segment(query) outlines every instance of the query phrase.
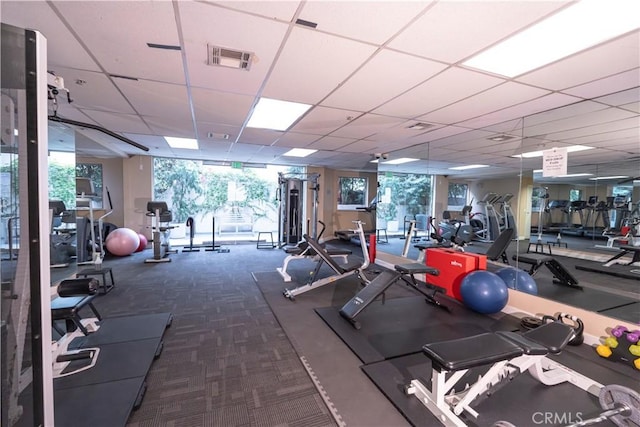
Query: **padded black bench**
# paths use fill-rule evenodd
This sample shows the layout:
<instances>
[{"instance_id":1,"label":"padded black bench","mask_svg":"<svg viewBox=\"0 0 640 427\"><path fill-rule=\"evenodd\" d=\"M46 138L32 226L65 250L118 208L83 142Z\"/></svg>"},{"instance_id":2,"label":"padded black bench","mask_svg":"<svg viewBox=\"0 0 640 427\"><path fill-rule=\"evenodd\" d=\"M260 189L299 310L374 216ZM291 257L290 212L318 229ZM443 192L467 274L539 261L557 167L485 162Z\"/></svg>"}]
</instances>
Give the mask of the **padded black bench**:
<instances>
[{"instance_id":1,"label":"padded black bench","mask_svg":"<svg viewBox=\"0 0 640 427\"><path fill-rule=\"evenodd\" d=\"M533 278L540 267L545 266L551 271L554 276L554 283L564 285L573 288L582 290L584 288L578 284L578 280L558 261L556 259L549 255L534 253L528 253L524 254L513 255L513 260L523 263L531 265L531 267L528 272Z\"/></svg>"},{"instance_id":2,"label":"padded black bench","mask_svg":"<svg viewBox=\"0 0 640 427\"><path fill-rule=\"evenodd\" d=\"M90 333L82 323L82 319L79 314L80 310L86 306L88 306L98 320L102 319L92 302L97 294L99 283L95 278L77 278L62 281L58 286L58 297L51 301L51 308L52 326L60 335L64 335L68 332L72 332L77 328L81 330L84 335L88 335ZM66 330L62 330L55 322L65 320Z\"/></svg>"},{"instance_id":3,"label":"padded black bench","mask_svg":"<svg viewBox=\"0 0 640 427\"><path fill-rule=\"evenodd\" d=\"M547 355L560 353L575 335L572 326L559 322L551 322L522 334L508 331L490 332L459 339L437 342L424 345L422 351L431 361L432 369L430 389L418 379L414 379L405 388L405 392L410 395L414 394L440 422L447 426L466 427L469 421L460 417L464 413L476 418L480 415L471 405L491 396L500 388L511 383L515 376L526 371L543 384L549 386L569 382L584 390L597 395L602 385L548 358ZM469 369L491 365L488 370L469 386L464 387L458 382L467 381Z\"/></svg>"},{"instance_id":4,"label":"padded black bench","mask_svg":"<svg viewBox=\"0 0 640 427\"><path fill-rule=\"evenodd\" d=\"M381 273L368 284L353 297L340 309L339 314L353 325L356 329L360 329L360 325L355 318L379 296L382 295L384 304L384 297L386 290L400 279L425 296L428 302L448 310L448 308L440 303L435 297L435 293L442 290L435 288L432 293L426 292L419 288L417 280L415 278L415 274L439 275L439 270L417 262L407 264L395 265L395 271L386 270Z\"/></svg>"},{"instance_id":5,"label":"padded black bench","mask_svg":"<svg viewBox=\"0 0 640 427\"><path fill-rule=\"evenodd\" d=\"M439 371L447 371L452 372L492 364L524 355L543 355L560 353L572 337L574 333L571 327L560 322L551 322L523 334L507 331L500 331L493 333L485 333L469 337L423 345L422 349L424 354L431 359L433 368Z\"/></svg>"}]
</instances>

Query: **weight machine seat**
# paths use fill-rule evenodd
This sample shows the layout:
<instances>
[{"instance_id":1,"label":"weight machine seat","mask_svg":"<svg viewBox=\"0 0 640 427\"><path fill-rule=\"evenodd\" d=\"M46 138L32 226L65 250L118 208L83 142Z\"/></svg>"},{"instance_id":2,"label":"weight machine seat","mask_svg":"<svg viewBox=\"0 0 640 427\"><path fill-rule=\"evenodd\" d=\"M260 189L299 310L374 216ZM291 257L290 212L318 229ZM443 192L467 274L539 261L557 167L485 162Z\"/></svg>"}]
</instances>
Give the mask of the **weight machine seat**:
<instances>
[{"instance_id":1,"label":"weight machine seat","mask_svg":"<svg viewBox=\"0 0 640 427\"><path fill-rule=\"evenodd\" d=\"M515 358L526 354L543 356L549 353L557 354L563 349L574 335L573 328L560 322L551 322L523 334L518 334L506 332L486 333L464 338L427 344L422 347L423 353L431 359L434 369L441 371L457 371L487 365Z\"/></svg>"},{"instance_id":2,"label":"weight machine seat","mask_svg":"<svg viewBox=\"0 0 640 427\"><path fill-rule=\"evenodd\" d=\"M341 265L336 262L332 257L328 250L322 247L317 241L306 234L304 234L303 237L319 257L331 268L337 273L342 274L353 271L357 270L362 267L363 263L359 261Z\"/></svg>"}]
</instances>

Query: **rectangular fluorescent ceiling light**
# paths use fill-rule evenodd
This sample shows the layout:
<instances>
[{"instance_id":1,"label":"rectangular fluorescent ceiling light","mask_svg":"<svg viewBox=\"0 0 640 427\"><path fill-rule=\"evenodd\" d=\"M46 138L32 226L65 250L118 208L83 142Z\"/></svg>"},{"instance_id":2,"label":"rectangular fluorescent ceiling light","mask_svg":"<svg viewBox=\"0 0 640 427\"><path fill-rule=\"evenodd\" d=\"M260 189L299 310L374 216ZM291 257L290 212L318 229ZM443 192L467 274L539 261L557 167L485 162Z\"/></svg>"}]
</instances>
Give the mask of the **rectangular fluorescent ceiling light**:
<instances>
[{"instance_id":1,"label":"rectangular fluorescent ceiling light","mask_svg":"<svg viewBox=\"0 0 640 427\"><path fill-rule=\"evenodd\" d=\"M283 131L287 129L305 113L312 105L265 98L260 98L251 115L246 127L268 129L272 130Z\"/></svg>"},{"instance_id":2,"label":"rectangular fluorescent ceiling light","mask_svg":"<svg viewBox=\"0 0 640 427\"><path fill-rule=\"evenodd\" d=\"M604 180L619 179L628 178L628 176L602 176L604 177L599 177L590 178L588 179L596 181L599 180Z\"/></svg>"},{"instance_id":3,"label":"rectangular fluorescent ceiling light","mask_svg":"<svg viewBox=\"0 0 640 427\"><path fill-rule=\"evenodd\" d=\"M294 148L283 154L283 156L300 157L305 157L316 152L318 150L312 149L311 149Z\"/></svg>"},{"instance_id":4,"label":"rectangular fluorescent ceiling light","mask_svg":"<svg viewBox=\"0 0 640 427\"><path fill-rule=\"evenodd\" d=\"M196 139L188 138L171 137L165 136L164 138L169 146L173 148L186 149L198 149L198 142Z\"/></svg>"},{"instance_id":5,"label":"rectangular fluorescent ceiling light","mask_svg":"<svg viewBox=\"0 0 640 427\"><path fill-rule=\"evenodd\" d=\"M538 151L533 151L511 156L515 158L526 158L543 157L543 149ZM596 147L585 146L581 145L570 146L566 147L567 152L575 152L589 150Z\"/></svg>"},{"instance_id":6,"label":"rectangular fluorescent ceiling light","mask_svg":"<svg viewBox=\"0 0 640 427\"><path fill-rule=\"evenodd\" d=\"M420 159L406 158L399 158L397 159L391 160L383 162L385 164L394 164L394 165L407 163L415 161L417 161Z\"/></svg>"},{"instance_id":7,"label":"rectangular fluorescent ceiling light","mask_svg":"<svg viewBox=\"0 0 640 427\"><path fill-rule=\"evenodd\" d=\"M472 169L489 167L489 165L473 164L475 165L469 165L454 167L448 168L451 170L460 170L458 171Z\"/></svg>"},{"instance_id":8,"label":"rectangular fluorescent ceiling light","mask_svg":"<svg viewBox=\"0 0 640 427\"><path fill-rule=\"evenodd\" d=\"M591 176L594 174L590 173L577 173L573 174L562 175L556 176L550 178L557 178L576 177ZM537 169L532 171L535 173L542 173L543 171L543 169Z\"/></svg>"},{"instance_id":9,"label":"rectangular fluorescent ceiling light","mask_svg":"<svg viewBox=\"0 0 640 427\"><path fill-rule=\"evenodd\" d=\"M518 33L512 37L473 57L463 64L467 66L509 77L514 77L571 55L634 30L640 27L640 0L619 0L613 1L591 0L583 0L573 4L544 20Z\"/></svg>"},{"instance_id":10,"label":"rectangular fluorescent ceiling light","mask_svg":"<svg viewBox=\"0 0 640 427\"><path fill-rule=\"evenodd\" d=\"M593 174L589 173L576 173L572 174L560 175L552 177L553 178L562 178L577 177L581 177L590 176Z\"/></svg>"}]
</instances>

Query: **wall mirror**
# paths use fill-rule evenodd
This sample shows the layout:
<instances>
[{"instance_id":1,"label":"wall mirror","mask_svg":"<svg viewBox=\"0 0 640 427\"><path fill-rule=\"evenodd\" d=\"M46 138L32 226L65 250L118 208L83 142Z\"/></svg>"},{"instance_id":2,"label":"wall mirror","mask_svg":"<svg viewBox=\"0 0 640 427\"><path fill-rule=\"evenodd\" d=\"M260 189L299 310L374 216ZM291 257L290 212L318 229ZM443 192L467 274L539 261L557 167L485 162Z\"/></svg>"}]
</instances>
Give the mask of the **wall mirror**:
<instances>
[{"instance_id":1,"label":"wall mirror","mask_svg":"<svg viewBox=\"0 0 640 427\"><path fill-rule=\"evenodd\" d=\"M605 230L609 229L612 235L619 235L623 226L640 217L640 144L639 140L640 88L635 88L526 116L519 120L496 124L480 129L443 137L435 136L446 132L439 128L420 136L425 142L390 154L390 159L398 157L414 157L417 161L400 165L379 164L379 177L416 173L434 175L432 188L437 192L426 212L440 222L444 211L455 206L448 202L460 197L450 191L452 184L468 185L467 201L472 207L471 212L476 219L486 214L484 197L494 192L497 197L512 194L509 205L518 229L519 244L512 244L509 255L526 251L529 243L539 240L549 245L570 272L575 272L580 259L566 256L565 250L583 250L597 254L594 259L608 259L619 250L605 246L619 246L620 241L611 242ZM636 281L617 280L615 276L593 273L586 293L579 298L566 295L558 301L622 320L637 321L640 305ZM567 172L559 176L546 176L540 151L566 147ZM489 153L501 152L500 160L491 162L489 168L461 171L448 169L463 164L483 164L483 150ZM402 254L403 242L379 245L377 250L395 255ZM416 252L412 250L407 258L415 259ZM462 212L455 210L452 214L464 218ZM402 218L400 218L398 234L402 234ZM553 294L539 296L559 300ZM498 202L496 210L503 213Z\"/></svg>"}]
</instances>

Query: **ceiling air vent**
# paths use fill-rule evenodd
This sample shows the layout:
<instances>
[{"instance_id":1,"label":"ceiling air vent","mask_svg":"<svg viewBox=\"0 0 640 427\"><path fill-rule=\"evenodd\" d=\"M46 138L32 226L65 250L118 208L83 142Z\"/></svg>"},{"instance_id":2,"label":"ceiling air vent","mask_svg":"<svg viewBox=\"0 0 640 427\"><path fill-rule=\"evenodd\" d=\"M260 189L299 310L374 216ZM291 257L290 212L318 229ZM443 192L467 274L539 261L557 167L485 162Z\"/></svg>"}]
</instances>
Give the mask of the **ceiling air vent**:
<instances>
[{"instance_id":1,"label":"ceiling air vent","mask_svg":"<svg viewBox=\"0 0 640 427\"><path fill-rule=\"evenodd\" d=\"M208 49L208 53L207 64L213 66L220 66L245 70L249 70L251 65L252 53L233 50L211 45L207 45Z\"/></svg>"}]
</instances>

